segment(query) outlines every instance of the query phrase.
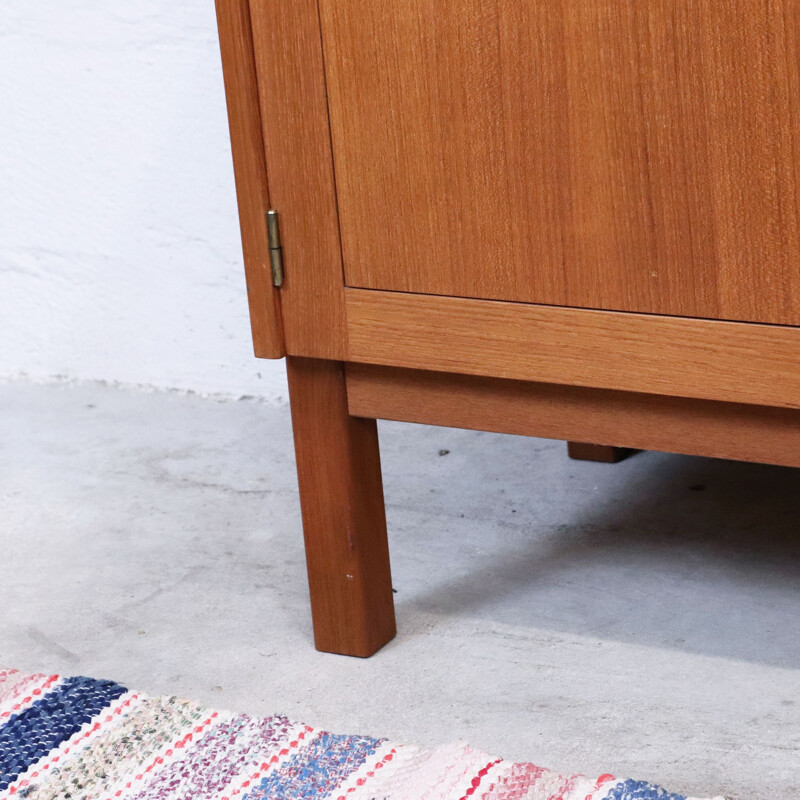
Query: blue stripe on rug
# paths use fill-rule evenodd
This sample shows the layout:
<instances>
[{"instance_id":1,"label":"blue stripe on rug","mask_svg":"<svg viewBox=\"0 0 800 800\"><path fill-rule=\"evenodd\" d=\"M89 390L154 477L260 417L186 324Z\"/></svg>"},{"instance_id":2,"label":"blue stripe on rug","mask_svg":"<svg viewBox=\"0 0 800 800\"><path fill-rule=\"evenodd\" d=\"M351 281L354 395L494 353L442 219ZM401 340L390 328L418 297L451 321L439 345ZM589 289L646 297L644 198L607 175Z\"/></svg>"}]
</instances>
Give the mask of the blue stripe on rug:
<instances>
[{"instance_id":1,"label":"blue stripe on rug","mask_svg":"<svg viewBox=\"0 0 800 800\"><path fill-rule=\"evenodd\" d=\"M80 677L68 679L18 714L11 717L0 728L0 790L4 790L30 766L77 732L98 713L128 690L114 682Z\"/></svg>"},{"instance_id":2,"label":"blue stripe on rug","mask_svg":"<svg viewBox=\"0 0 800 800\"><path fill-rule=\"evenodd\" d=\"M269 776L263 779L255 790L248 793L244 800L303 800L311 797L320 799L326 797L366 760L385 741L368 737L324 734L313 741L303 750Z\"/></svg>"},{"instance_id":3,"label":"blue stripe on rug","mask_svg":"<svg viewBox=\"0 0 800 800\"><path fill-rule=\"evenodd\" d=\"M663 789L650 783L632 780L626 780L617 786L607 795L606 800L688 800L685 796L670 793Z\"/></svg>"}]
</instances>

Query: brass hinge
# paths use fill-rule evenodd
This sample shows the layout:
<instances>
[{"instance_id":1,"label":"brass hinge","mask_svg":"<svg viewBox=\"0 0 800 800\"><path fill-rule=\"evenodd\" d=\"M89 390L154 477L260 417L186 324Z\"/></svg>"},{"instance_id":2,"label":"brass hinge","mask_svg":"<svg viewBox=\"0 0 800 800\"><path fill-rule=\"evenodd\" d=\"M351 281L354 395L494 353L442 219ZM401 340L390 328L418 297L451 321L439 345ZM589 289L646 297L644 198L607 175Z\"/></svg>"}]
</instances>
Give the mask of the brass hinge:
<instances>
[{"instance_id":1,"label":"brass hinge","mask_svg":"<svg viewBox=\"0 0 800 800\"><path fill-rule=\"evenodd\" d=\"M279 288L284 284L284 273L282 253L282 247L279 222L279 212L274 209L270 209L267 214L268 242L270 257L273 285Z\"/></svg>"}]
</instances>

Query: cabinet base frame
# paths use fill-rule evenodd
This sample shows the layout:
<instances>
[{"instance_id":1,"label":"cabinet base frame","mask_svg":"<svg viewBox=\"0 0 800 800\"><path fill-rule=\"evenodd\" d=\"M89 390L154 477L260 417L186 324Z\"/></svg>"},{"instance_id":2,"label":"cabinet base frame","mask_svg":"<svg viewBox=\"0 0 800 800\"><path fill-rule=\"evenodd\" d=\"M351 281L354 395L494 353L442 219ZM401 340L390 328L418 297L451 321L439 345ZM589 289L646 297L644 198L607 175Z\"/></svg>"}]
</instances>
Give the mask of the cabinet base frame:
<instances>
[{"instance_id":1,"label":"cabinet base frame","mask_svg":"<svg viewBox=\"0 0 800 800\"><path fill-rule=\"evenodd\" d=\"M570 386L499 379L350 363L346 366L349 412L357 416L591 443L617 447L668 452L796 467L800 466L800 410Z\"/></svg>"},{"instance_id":2,"label":"cabinet base frame","mask_svg":"<svg viewBox=\"0 0 800 800\"><path fill-rule=\"evenodd\" d=\"M376 418L602 444L598 453L611 453L617 448L653 450L800 467L800 414L799 410L441 373L289 356L287 362L315 640L318 650L362 657L370 656L396 635Z\"/></svg>"},{"instance_id":3,"label":"cabinet base frame","mask_svg":"<svg viewBox=\"0 0 800 800\"><path fill-rule=\"evenodd\" d=\"M631 449L591 443L570 441L568 444L568 454L570 459L580 461L586 461L609 464L614 464L619 463L627 459L637 452Z\"/></svg>"}]
</instances>

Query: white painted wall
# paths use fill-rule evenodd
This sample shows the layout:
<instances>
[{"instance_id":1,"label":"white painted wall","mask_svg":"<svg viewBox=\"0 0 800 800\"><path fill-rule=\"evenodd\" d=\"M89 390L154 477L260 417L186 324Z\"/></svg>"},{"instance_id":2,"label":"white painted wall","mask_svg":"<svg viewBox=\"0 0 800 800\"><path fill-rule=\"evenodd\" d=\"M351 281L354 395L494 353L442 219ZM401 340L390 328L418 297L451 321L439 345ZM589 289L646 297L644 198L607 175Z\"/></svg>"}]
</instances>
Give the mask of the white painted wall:
<instances>
[{"instance_id":1,"label":"white painted wall","mask_svg":"<svg viewBox=\"0 0 800 800\"><path fill-rule=\"evenodd\" d=\"M286 396L283 362L257 361L252 357L223 87L212 0L3 0L0 26L0 376L91 379L194 390L205 393L256 394L275 401Z\"/></svg>"}]
</instances>

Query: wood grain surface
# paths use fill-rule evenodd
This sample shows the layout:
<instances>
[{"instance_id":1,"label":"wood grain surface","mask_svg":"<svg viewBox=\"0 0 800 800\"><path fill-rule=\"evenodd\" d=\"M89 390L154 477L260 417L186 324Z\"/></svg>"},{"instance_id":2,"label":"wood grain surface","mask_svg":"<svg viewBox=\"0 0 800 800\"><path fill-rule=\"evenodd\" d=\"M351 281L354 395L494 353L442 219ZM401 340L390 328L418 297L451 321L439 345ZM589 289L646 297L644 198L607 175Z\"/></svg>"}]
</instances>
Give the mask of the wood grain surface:
<instances>
[{"instance_id":1,"label":"wood grain surface","mask_svg":"<svg viewBox=\"0 0 800 800\"><path fill-rule=\"evenodd\" d=\"M250 0L263 130L272 204L280 213L286 279L281 291L287 352L295 355L342 359L346 345L344 319L342 262L320 30L316 0Z\"/></svg>"},{"instance_id":2,"label":"wood grain surface","mask_svg":"<svg viewBox=\"0 0 800 800\"><path fill-rule=\"evenodd\" d=\"M279 358L285 355L280 297L272 282L265 217L270 205L258 96L258 89L248 0L216 0L216 7L230 130L250 313L255 355L262 358Z\"/></svg>"},{"instance_id":3,"label":"wood grain surface","mask_svg":"<svg viewBox=\"0 0 800 800\"><path fill-rule=\"evenodd\" d=\"M287 366L315 640L316 647L323 651L363 657L371 655L395 635L395 622L376 420L349 417L343 364L338 362L288 357Z\"/></svg>"},{"instance_id":4,"label":"wood grain surface","mask_svg":"<svg viewBox=\"0 0 800 800\"><path fill-rule=\"evenodd\" d=\"M800 329L787 327L542 306L494 301L350 289L346 290L350 361L525 380L795 408L800 407Z\"/></svg>"},{"instance_id":5,"label":"wood grain surface","mask_svg":"<svg viewBox=\"0 0 800 800\"><path fill-rule=\"evenodd\" d=\"M800 411L709 401L429 372L355 364L347 366L347 390L350 413L361 416L547 438L603 442L617 446L800 467Z\"/></svg>"},{"instance_id":6,"label":"wood grain surface","mask_svg":"<svg viewBox=\"0 0 800 800\"><path fill-rule=\"evenodd\" d=\"M346 277L348 285L367 288L733 320L800 325L800 217L797 209L800 168L800 0L539 0L320 0Z\"/></svg>"}]
</instances>

